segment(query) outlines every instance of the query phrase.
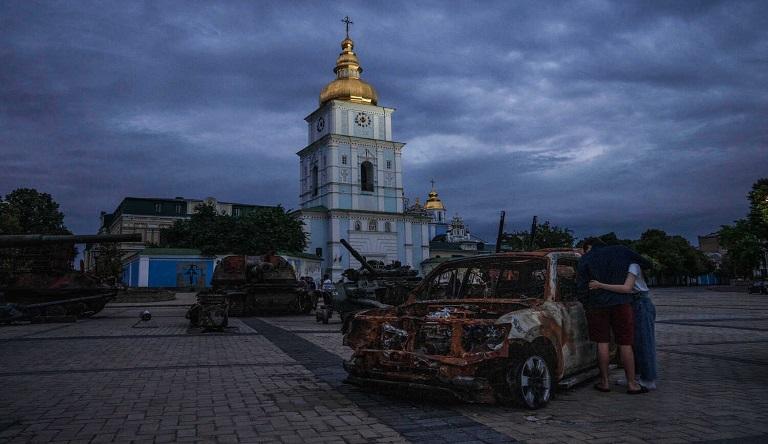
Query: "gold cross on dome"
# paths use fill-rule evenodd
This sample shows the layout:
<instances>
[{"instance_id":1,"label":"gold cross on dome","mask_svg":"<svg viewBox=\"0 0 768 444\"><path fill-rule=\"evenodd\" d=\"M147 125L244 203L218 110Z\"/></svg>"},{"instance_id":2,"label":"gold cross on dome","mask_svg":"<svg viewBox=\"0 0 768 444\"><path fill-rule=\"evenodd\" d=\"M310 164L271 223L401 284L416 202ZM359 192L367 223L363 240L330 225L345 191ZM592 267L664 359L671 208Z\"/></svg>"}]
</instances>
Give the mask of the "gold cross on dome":
<instances>
[{"instance_id":1,"label":"gold cross on dome","mask_svg":"<svg viewBox=\"0 0 768 444\"><path fill-rule=\"evenodd\" d=\"M346 37L349 38L349 25L353 23L349 17L347 16L345 16L345 18L341 20L346 26Z\"/></svg>"}]
</instances>

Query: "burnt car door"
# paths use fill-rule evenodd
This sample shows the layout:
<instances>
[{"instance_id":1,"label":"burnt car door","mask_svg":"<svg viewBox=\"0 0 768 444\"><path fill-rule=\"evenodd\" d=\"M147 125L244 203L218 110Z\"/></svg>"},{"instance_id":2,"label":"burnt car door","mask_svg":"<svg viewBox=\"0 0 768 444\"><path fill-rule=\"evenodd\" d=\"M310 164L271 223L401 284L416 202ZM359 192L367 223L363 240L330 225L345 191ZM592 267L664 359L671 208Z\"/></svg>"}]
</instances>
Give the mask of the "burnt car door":
<instances>
[{"instance_id":1,"label":"burnt car door","mask_svg":"<svg viewBox=\"0 0 768 444\"><path fill-rule=\"evenodd\" d=\"M576 268L578 259L574 256L561 256L556 259L556 298L563 310L563 319L562 324L564 335L568 343L563 344L564 374L570 374L594 366L596 359L596 346L589 339L587 322L583 305L577 300L576 277Z\"/></svg>"}]
</instances>

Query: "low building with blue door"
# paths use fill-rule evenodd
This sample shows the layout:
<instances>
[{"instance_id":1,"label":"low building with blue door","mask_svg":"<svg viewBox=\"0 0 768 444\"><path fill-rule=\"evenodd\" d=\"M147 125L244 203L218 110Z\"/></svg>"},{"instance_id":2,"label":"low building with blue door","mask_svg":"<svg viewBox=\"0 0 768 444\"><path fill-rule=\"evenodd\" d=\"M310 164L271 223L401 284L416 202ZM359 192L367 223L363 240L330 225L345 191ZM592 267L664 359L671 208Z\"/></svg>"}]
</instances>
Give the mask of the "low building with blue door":
<instances>
[{"instance_id":1,"label":"low building with blue door","mask_svg":"<svg viewBox=\"0 0 768 444\"><path fill-rule=\"evenodd\" d=\"M228 255L208 256L197 249L170 248L147 248L132 254L123 261L122 276L123 283L130 287L161 288L210 288L214 269L219 259ZM316 282L320 280L321 258L316 256L302 253L282 253L278 254L288 261L294 268L298 277L307 276L312 277Z\"/></svg>"},{"instance_id":2,"label":"low building with blue door","mask_svg":"<svg viewBox=\"0 0 768 444\"><path fill-rule=\"evenodd\" d=\"M146 248L138 252L132 254L123 261L123 282L130 287L169 288L201 288L210 287L211 280L217 257L203 255L200 250L194 249L168 248Z\"/></svg>"}]
</instances>

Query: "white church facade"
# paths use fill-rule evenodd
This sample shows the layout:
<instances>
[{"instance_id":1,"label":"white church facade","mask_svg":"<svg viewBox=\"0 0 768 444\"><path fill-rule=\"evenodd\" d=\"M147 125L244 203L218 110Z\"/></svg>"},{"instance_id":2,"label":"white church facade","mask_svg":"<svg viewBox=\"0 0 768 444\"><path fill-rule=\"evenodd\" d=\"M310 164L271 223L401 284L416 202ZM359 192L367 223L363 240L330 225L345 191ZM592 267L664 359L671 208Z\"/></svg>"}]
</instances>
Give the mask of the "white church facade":
<instances>
[{"instance_id":1,"label":"white church facade","mask_svg":"<svg viewBox=\"0 0 768 444\"><path fill-rule=\"evenodd\" d=\"M351 39L347 36L341 43L342 50L333 69L337 77L321 91L319 107L306 118L308 133L308 145L299 151L300 197L299 217L303 221L308 238L307 253L321 255L323 270L337 279L345 269L360 267L358 263L340 243L343 238L369 260L380 260L387 264L395 260L419 270L421 262L430 257L429 244L434 228L430 229L431 216L422 212L409 212L404 203L402 153L405 144L394 140L392 126L394 109L378 105L378 97L373 87L360 79L361 68Z\"/></svg>"}]
</instances>

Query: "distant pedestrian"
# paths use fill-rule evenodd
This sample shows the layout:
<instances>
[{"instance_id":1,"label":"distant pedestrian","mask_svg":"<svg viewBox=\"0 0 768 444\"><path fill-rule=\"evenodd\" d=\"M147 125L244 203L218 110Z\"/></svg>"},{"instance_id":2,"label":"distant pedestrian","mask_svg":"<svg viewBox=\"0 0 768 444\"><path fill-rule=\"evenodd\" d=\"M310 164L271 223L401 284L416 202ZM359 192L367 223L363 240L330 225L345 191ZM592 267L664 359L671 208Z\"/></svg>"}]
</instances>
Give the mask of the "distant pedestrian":
<instances>
[{"instance_id":1,"label":"distant pedestrian","mask_svg":"<svg viewBox=\"0 0 768 444\"><path fill-rule=\"evenodd\" d=\"M590 289L601 289L621 293L633 293L632 305L634 318L634 354L637 373L637 380L640 385L649 389L656 389L657 369L655 338L655 327L656 309L649 295L649 290L643 276L642 270L639 264L633 262L629 267L625 282L620 285L612 285L593 280L589 284ZM620 385L626 385L626 380L621 380L616 381Z\"/></svg>"},{"instance_id":2,"label":"distant pedestrian","mask_svg":"<svg viewBox=\"0 0 768 444\"><path fill-rule=\"evenodd\" d=\"M336 288L335 287L329 275L325 274L323 277L322 288L323 291L332 291Z\"/></svg>"},{"instance_id":3,"label":"distant pedestrian","mask_svg":"<svg viewBox=\"0 0 768 444\"><path fill-rule=\"evenodd\" d=\"M323 277L323 280L321 288L324 305L326 307L330 307L332 302L332 297L334 289L335 291L335 286L329 275L325 274Z\"/></svg>"},{"instance_id":4,"label":"distant pedestrian","mask_svg":"<svg viewBox=\"0 0 768 444\"><path fill-rule=\"evenodd\" d=\"M589 290L589 282L593 280L610 284L620 284L625 281L628 268L633 263L649 265L647 261L638 254L624 246L606 246L599 238L588 238L583 245L585 253L581 258L578 265L578 286L580 297L585 306L589 329L590 339L597 343L598 361L600 373L600 382L593 387L601 392L609 392L608 369L610 357L610 332L613 331L614 337L619 347L619 352L627 380L627 393L632 394L648 393L648 390L636 382L634 355L633 351L634 335L634 317L631 305L632 296L599 288Z\"/></svg>"}]
</instances>

